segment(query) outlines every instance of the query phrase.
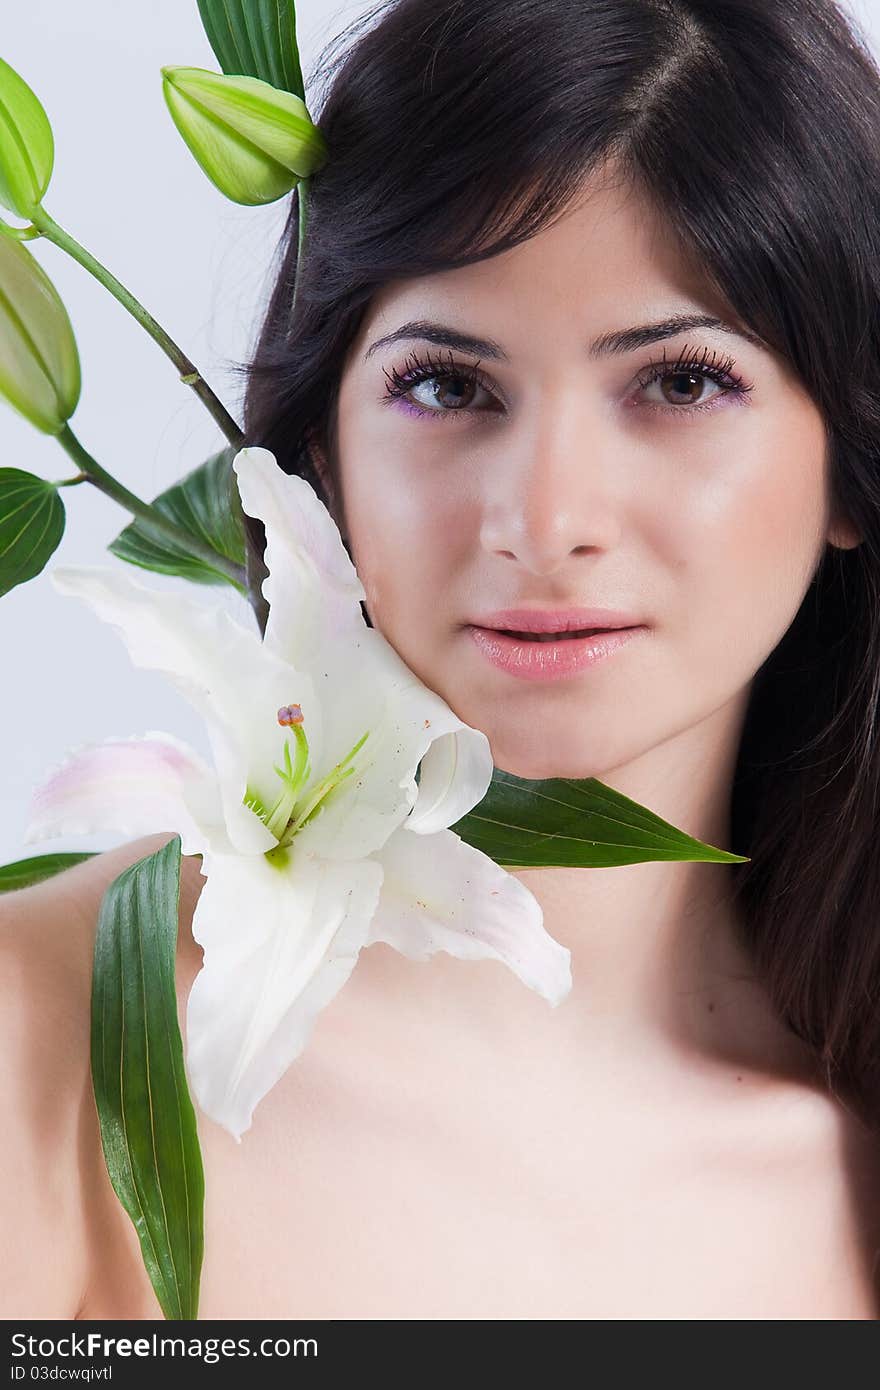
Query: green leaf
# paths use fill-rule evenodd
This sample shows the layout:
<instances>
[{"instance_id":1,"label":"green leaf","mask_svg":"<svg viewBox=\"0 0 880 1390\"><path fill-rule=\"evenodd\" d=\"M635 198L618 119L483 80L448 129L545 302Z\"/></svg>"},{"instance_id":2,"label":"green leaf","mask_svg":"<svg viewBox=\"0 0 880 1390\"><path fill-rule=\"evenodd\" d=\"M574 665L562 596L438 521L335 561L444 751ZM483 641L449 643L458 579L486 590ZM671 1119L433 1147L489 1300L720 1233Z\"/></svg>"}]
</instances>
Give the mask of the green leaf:
<instances>
[{"instance_id":1,"label":"green leaf","mask_svg":"<svg viewBox=\"0 0 880 1390\"><path fill-rule=\"evenodd\" d=\"M229 75L248 75L259 78L282 90L286 90L304 99L304 89L296 33L295 0L197 0L200 16L211 46L223 72Z\"/></svg>"},{"instance_id":2,"label":"green leaf","mask_svg":"<svg viewBox=\"0 0 880 1390\"><path fill-rule=\"evenodd\" d=\"M583 867L607 867L657 860L747 862L747 858L714 848L682 832L646 808L593 778L581 780L561 779L526 780L496 768L484 799L451 828L467 842L507 868L566 866Z\"/></svg>"},{"instance_id":3,"label":"green leaf","mask_svg":"<svg viewBox=\"0 0 880 1390\"><path fill-rule=\"evenodd\" d=\"M101 905L95 946L91 1018L91 1067L103 1149L110 1180L139 1237L144 1264L166 1319L197 1319L204 1234L204 1176L195 1115L187 1084L178 1019L175 980L181 838L175 835L163 848L124 870L107 889Z\"/></svg>"},{"instance_id":4,"label":"green leaf","mask_svg":"<svg viewBox=\"0 0 880 1390\"><path fill-rule=\"evenodd\" d=\"M232 462L239 449L230 445L213 456L155 499L152 504L187 532L212 547L220 555L245 569L244 521ZM197 583L209 584L230 583L244 594L248 593L243 574L241 584L234 583L225 572L184 551L165 538L156 536L145 521L135 519L109 544L108 549L120 558L148 570L183 577Z\"/></svg>"},{"instance_id":5,"label":"green leaf","mask_svg":"<svg viewBox=\"0 0 880 1390\"><path fill-rule=\"evenodd\" d=\"M10 65L0 58L0 203L22 218L30 219L43 198L51 178L54 161L54 141L51 126L45 111L37 96L24 80Z\"/></svg>"},{"instance_id":6,"label":"green leaf","mask_svg":"<svg viewBox=\"0 0 880 1390\"><path fill-rule=\"evenodd\" d=\"M55 485L21 470L10 468L0 468L0 596L39 574L60 543L65 529L65 510Z\"/></svg>"},{"instance_id":7,"label":"green leaf","mask_svg":"<svg viewBox=\"0 0 880 1390\"><path fill-rule=\"evenodd\" d=\"M94 856L96 852L64 852L46 854L23 859L0 867L0 893L15 891L26 888L43 881Z\"/></svg>"}]
</instances>

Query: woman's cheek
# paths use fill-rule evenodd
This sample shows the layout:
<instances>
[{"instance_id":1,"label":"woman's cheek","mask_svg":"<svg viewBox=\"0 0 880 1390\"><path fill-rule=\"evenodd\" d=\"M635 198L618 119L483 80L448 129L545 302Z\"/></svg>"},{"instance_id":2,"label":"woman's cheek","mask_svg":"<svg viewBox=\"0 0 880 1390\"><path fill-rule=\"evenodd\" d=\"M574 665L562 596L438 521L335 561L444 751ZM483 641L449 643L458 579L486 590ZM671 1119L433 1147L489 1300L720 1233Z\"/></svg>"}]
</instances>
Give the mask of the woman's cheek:
<instances>
[{"instance_id":1,"label":"woman's cheek","mask_svg":"<svg viewBox=\"0 0 880 1390\"><path fill-rule=\"evenodd\" d=\"M431 544L437 544L435 531L412 491L389 483L363 492L355 488L346 508L352 557L366 594L367 608L373 623L394 643L408 611L417 606L425 590L431 588Z\"/></svg>"},{"instance_id":2,"label":"woman's cheek","mask_svg":"<svg viewBox=\"0 0 880 1390\"><path fill-rule=\"evenodd\" d=\"M777 455L775 470L765 471L759 485L729 492L726 505L703 517L703 526L695 527L686 551L691 558L679 576L690 599L688 609L696 627L687 622L701 649L708 669L716 662L718 673L725 672L729 686L750 679L778 644L793 621L807 591L822 551L822 527L825 511L821 486L804 466L799 475L781 464Z\"/></svg>"},{"instance_id":3,"label":"woman's cheek","mask_svg":"<svg viewBox=\"0 0 880 1390\"><path fill-rule=\"evenodd\" d=\"M793 422L790 432L767 434L748 489L743 490L725 523L730 568L735 567L741 589L752 592L755 604L761 606L780 638L792 621L808 589L823 552L828 519L828 505L823 440Z\"/></svg>"}]
</instances>

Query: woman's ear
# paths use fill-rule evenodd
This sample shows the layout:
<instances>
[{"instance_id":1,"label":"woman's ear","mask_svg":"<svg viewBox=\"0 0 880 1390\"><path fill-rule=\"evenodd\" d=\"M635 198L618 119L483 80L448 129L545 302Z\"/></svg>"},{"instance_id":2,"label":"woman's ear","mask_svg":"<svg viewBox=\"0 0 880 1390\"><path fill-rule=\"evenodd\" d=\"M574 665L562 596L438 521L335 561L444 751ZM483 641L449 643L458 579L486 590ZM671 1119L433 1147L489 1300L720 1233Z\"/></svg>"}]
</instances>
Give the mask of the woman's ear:
<instances>
[{"instance_id":1,"label":"woman's ear","mask_svg":"<svg viewBox=\"0 0 880 1390\"><path fill-rule=\"evenodd\" d=\"M827 537L828 543L837 548L846 549L851 549L862 543L863 538L850 521L844 518L835 520L828 528Z\"/></svg>"}]
</instances>

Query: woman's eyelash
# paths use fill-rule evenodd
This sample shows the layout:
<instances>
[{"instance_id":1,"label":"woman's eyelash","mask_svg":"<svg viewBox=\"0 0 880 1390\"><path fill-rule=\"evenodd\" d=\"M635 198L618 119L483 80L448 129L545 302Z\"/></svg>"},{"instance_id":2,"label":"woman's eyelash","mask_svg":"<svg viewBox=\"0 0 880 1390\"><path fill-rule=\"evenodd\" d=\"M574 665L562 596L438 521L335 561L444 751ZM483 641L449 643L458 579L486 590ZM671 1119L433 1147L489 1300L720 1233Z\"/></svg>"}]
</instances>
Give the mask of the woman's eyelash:
<instances>
[{"instance_id":1,"label":"woman's eyelash","mask_svg":"<svg viewBox=\"0 0 880 1390\"><path fill-rule=\"evenodd\" d=\"M381 400L388 402L399 399L413 414L437 416L471 413L469 409L455 410L431 410L404 399L414 387L428 379L458 379L474 387L478 386L488 391L493 389L478 371L479 361L475 364L456 364L450 349L446 363L427 349L422 356L414 349L407 357L401 370L393 366L390 371L382 369L388 386Z\"/></svg>"},{"instance_id":2,"label":"woman's eyelash","mask_svg":"<svg viewBox=\"0 0 880 1390\"><path fill-rule=\"evenodd\" d=\"M746 383L742 377L733 371L735 360L730 354L719 357L718 351L704 348L701 353L689 353L686 345L680 356L672 361L667 361L664 348L662 362L651 364L636 378L643 390L655 381L669 375L701 375L725 388L725 393L742 397L753 390L753 386ZM689 407L690 410L707 409L711 403ZM681 411L680 407L668 406L673 410Z\"/></svg>"},{"instance_id":3,"label":"woman's eyelash","mask_svg":"<svg viewBox=\"0 0 880 1390\"><path fill-rule=\"evenodd\" d=\"M491 393L493 388L478 370L479 363L456 363L450 349L446 361L428 350L421 354L413 349L401 368L382 369L388 386L381 399L386 402L400 400L412 414L436 418L475 413L470 407L451 409L433 409L405 400L410 391L423 381L434 379L455 379L466 383L468 387L479 387ZM637 377L640 388L645 389L654 382L667 376L682 375L700 375L724 388L724 394L743 398L754 388L733 371L735 360L731 355L719 355L717 351L704 348L701 353L689 353L686 345L677 359L667 360L664 348L662 361L647 365ZM713 409L717 398L712 401L689 406L669 404L653 408L686 414Z\"/></svg>"}]
</instances>

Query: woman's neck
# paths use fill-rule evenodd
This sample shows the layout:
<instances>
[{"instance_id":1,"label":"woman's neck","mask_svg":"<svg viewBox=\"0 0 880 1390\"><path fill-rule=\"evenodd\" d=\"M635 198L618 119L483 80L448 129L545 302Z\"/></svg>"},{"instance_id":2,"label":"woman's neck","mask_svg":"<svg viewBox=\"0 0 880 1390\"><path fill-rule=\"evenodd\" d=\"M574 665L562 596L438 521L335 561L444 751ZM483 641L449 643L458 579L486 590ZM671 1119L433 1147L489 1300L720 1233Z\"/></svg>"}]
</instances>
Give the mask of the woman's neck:
<instances>
[{"instance_id":1,"label":"woman's neck","mask_svg":"<svg viewBox=\"0 0 880 1390\"><path fill-rule=\"evenodd\" d=\"M436 989L452 996L463 1021L485 1014L496 1047L571 1051L572 1059L604 1057L618 1064L724 1067L786 1076L815 1074L813 1055L776 1014L743 940L732 898L731 865L691 861L651 861L608 868L551 868L514 871L542 906L546 931L571 950L573 989L554 1010L495 962L475 965L438 953L418 991ZM630 763L599 775L600 781L647 807L676 827L711 846L740 852L729 840L731 790L749 690L699 723Z\"/></svg>"}]
</instances>

